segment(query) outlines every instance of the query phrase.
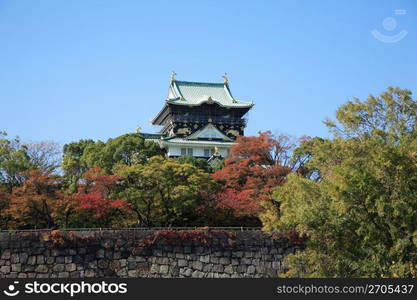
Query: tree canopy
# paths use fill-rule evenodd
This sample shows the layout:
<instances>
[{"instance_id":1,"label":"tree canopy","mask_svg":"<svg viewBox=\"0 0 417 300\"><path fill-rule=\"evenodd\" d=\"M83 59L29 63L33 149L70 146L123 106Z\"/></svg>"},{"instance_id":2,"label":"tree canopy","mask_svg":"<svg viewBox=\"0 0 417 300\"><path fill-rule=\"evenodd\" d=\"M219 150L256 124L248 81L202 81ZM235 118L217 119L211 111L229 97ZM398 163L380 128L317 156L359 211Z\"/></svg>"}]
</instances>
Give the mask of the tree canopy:
<instances>
[{"instance_id":1,"label":"tree canopy","mask_svg":"<svg viewBox=\"0 0 417 300\"><path fill-rule=\"evenodd\" d=\"M291 159L291 154L295 145L288 136L275 136L270 132L260 132L259 136L247 137L238 137L237 142L231 149L231 157L225 160L225 167L213 174L213 177L220 183L222 183L222 190L217 194L219 206L231 209L238 216L248 216L256 218L262 210L262 203L271 201L272 189L273 188L284 183L288 174L299 165Z\"/></svg>"},{"instance_id":2,"label":"tree canopy","mask_svg":"<svg viewBox=\"0 0 417 300\"><path fill-rule=\"evenodd\" d=\"M104 170L107 174L111 174L113 167L120 164L129 166L146 162L152 156L164 154L164 150L160 148L157 143L146 141L137 133L130 133L109 140L105 143L100 141L86 140L82 140L64 145L63 152L62 168L66 177L69 179L74 188L75 184L84 172L93 167L99 167Z\"/></svg>"},{"instance_id":3,"label":"tree canopy","mask_svg":"<svg viewBox=\"0 0 417 300\"><path fill-rule=\"evenodd\" d=\"M181 163L175 160L156 156L150 159L148 163L129 166L125 165L120 165L115 169L115 173L122 179L121 183L123 188L119 195L123 199L129 203L137 218L138 224L145 226L186 226L190 222L193 212L202 200L202 195L214 187L214 183L209 174L198 168L188 163Z\"/></svg>"},{"instance_id":4,"label":"tree canopy","mask_svg":"<svg viewBox=\"0 0 417 300\"><path fill-rule=\"evenodd\" d=\"M417 175L416 102L412 100L410 91L397 88L391 88L377 97L370 95L366 101L355 99L340 107L336 114L337 122L325 122L334 134L333 139L313 139L304 146L302 153L310 155L306 168L317 175L313 180L302 174L291 174L286 184L275 189L274 193L275 207L271 207L263 216L264 225L267 230L295 229L308 238L305 251L287 257L289 268L288 276L335 277L417 277Z\"/></svg>"}]
</instances>

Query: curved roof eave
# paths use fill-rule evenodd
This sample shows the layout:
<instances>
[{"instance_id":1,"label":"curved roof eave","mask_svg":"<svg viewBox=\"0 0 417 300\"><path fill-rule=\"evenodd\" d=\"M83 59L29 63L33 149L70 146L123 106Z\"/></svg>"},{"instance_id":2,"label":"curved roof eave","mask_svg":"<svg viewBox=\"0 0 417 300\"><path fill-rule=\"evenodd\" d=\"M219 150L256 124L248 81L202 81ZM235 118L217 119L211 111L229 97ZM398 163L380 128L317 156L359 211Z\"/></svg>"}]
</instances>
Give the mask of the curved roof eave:
<instances>
[{"instance_id":1,"label":"curved roof eave","mask_svg":"<svg viewBox=\"0 0 417 300\"><path fill-rule=\"evenodd\" d=\"M223 104L219 101L212 99L202 100L201 102L197 103L181 102L180 98L176 98L174 99L168 99L167 98L166 103L177 105L190 106L199 106L205 103L215 103L222 107L239 108L246 108L253 107L255 103L241 102L237 101L239 102L230 105L224 104Z\"/></svg>"}]
</instances>

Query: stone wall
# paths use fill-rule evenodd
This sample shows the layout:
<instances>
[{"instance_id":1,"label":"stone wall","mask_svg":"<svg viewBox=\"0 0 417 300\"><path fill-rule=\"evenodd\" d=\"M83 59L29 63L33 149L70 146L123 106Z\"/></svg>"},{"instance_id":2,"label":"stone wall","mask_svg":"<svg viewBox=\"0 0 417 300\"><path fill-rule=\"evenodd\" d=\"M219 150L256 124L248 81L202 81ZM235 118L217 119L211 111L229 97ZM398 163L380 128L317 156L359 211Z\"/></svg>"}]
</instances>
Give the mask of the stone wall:
<instances>
[{"instance_id":1,"label":"stone wall","mask_svg":"<svg viewBox=\"0 0 417 300\"><path fill-rule=\"evenodd\" d=\"M185 233L181 238L167 239L155 238L159 231L147 230L112 230L110 231L93 231L55 232L55 235L50 232L0 232L0 278L65 278L102 277L188 277L207 278L277 277L285 268L283 261L284 256L302 248L292 243L286 238L273 238L259 231L210 231Z\"/></svg>"}]
</instances>

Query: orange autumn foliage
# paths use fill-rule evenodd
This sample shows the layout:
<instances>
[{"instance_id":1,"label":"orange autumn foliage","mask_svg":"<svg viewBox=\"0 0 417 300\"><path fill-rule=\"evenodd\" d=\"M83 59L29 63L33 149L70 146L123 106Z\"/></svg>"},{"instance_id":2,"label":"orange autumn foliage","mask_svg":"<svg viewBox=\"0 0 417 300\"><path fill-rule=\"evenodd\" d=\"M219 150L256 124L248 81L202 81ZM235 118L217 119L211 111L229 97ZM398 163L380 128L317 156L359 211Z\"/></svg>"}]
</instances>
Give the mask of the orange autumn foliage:
<instances>
[{"instance_id":1,"label":"orange autumn foliage","mask_svg":"<svg viewBox=\"0 0 417 300\"><path fill-rule=\"evenodd\" d=\"M64 212L68 209L70 200L60 188L62 178L58 175L52 174L50 171L37 169L21 173L27 179L21 187L15 188L11 194L9 206L7 213L13 217L12 222L16 228L53 228L56 224L56 219Z\"/></svg>"},{"instance_id":2,"label":"orange autumn foliage","mask_svg":"<svg viewBox=\"0 0 417 300\"><path fill-rule=\"evenodd\" d=\"M249 216L256 217L262 209L261 205L262 201L270 201L273 188L284 183L288 174L292 171L290 164L290 153L294 145L289 142L289 138L285 136L274 137L268 130L267 132L260 132L258 136L251 136L247 137L243 136L237 138L237 143L231 149L231 157L226 159L224 168L213 174L214 179L223 184L222 190L216 195L218 207L232 210L236 216Z\"/></svg>"}]
</instances>

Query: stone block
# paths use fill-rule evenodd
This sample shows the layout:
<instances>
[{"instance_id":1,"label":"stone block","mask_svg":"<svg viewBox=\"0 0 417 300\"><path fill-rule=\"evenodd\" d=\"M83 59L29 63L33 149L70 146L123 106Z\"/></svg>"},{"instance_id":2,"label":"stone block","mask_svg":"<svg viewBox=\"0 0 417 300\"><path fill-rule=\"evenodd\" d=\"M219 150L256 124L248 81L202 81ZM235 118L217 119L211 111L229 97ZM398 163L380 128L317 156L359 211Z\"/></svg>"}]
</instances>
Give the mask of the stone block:
<instances>
[{"instance_id":1,"label":"stone block","mask_svg":"<svg viewBox=\"0 0 417 300\"><path fill-rule=\"evenodd\" d=\"M193 278L202 278L204 277L204 273L197 270L193 272L191 276Z\"/></svg>"},{"instance_id":2,"label":"stone block","mask_svg":"<svg viewBox=\"0 0 417 300\"><path fill-rule=\"evenodd\" d=\"M33 265L24 265L22 269L23 269L23 272L34 272L35 268L35 266Z\"/></svg>"},{"instance_id":3,"label":"stone block","mask_svg":"<svg viewBox=\"0 0 417 300\"><path fill-rule=\"evenodd\" d=\"M20 263L24 264L27 263L28 258L28 254L24 252L23 252L19 254L20 262Z\"/></svg>"},{"instance_id":4,"label":"stone block","mask_svg":"<svg viewBox=\"0 0 417 300\"><path fill-rule=\"evenodd\" d=\"M192 268L196 270L201 271L203 267L203 264L199 261L194 261L192 264Z\"/></svg>"},{"instance_id":5,"label":"stone block","mask_svg":"<svg viewBox=\"0 0 417 300\"><path fill-rule=\"evenodd\" d=\"M10 259L11 255L11 251L7 249L3 251L1 257L1 259L7 260Z\"/></svg>"},{"instance_id":6,"label":"stone block","mask_svg":"<svg viewBox=\"0 0 417 300\"><path fill-rule=\"evenodd\" d=\"M210 263L218 264L219 262L219 258L214 256L210 256Z\"/></svg>"},{"instance_id":7,"label":"stone block","mask_svg":"<svg viewBox=\"0 0 417 300\"><path fill-rule=\"evenodd\" d=\"M14 253L12 254L11 255L11 259L10 257L11 264L16 264L20 262L20 258L18 253Z\"/></svg>"},{"instance_id":8,"label":"stone block","mask_svg":"<svg viewBox=\"0 0 417 300\"><path fill-rule=\"evenodd\" d=\"M228 265L224 267L224 272L228 274L233 274L234 272L233 267L232 265Z\"/></svg>"},{"instance_id":9,"label":"stone block","mask_svg":"<svg viewBox=\"0 0 417 300\"><path fill-rule=\"evenodd\" d=\"M145 257L141 256L136 256L135 259L136 262L146 262L147 261Z\"/></svg>"},{"instance_id":10,"label":"stone block","mask_svg":"<svg viewBox=\"0 0 417 300\"><path fill-rule=\"evenodd\" d=\"M241 261L242 265L243 264L249 265L252 264L252 259L248 258L242 258Z\"/></svg>"},{"instance_id":11,"label":"stone block","mask_svg":"<svg viewBox=\"0 0 417 300\"><path fill-rule=\"evenodd\" d=\"M12 264L11 267L12 272L21 272L21 264Z\"/></svg>"},{"instance_id":12,"label":"stone block","mask_svg":"<svg viewBox=\"0 0 417 300\"><path fill-rule=\"evenodd\" d=\"M63 264L57 264L52 267L53 272L63 272L65 269L65 265Z\"/></svg>"},{"instance_id":13,"label":"stone block","mask_svg":"<svg viewBox=\"0 0 417 300\"><path fill-rule=\"evenodd\" d=\"M35 272L38 273L47 273L49 269L48 270L48 266L44 265L37 265L35 269Z\"/></svg>"},{"instance_id":14,"label":"stone block","mask_svg":"<svg viewBox=\"0 0 417 300\"><path fill-rule=\"evenodd\" d=\"M58 273L58 278L69 278L69 273L67 272L62 272Z\"/></svg>"},{"instance_id":15,"label":"stone block","mask_svg":"<svg viewBox=\"0 0 417 300\"><path fill-rule=\"evenodd\" d=\"M103 258L105 257L105 253L104 249L99 249L96 254L96 257L99 258Z\"/></svg>"},{"instance_id":16,"label":"stone block","mask_svg":"<svg viewBox=\"0 0 417 300\"><path fill-rule=\"evenodd\" d=\"M137 265L136 261L128 261L127 263L127 267L129 270L133 270L136 269Z\"/></svg>"},{"instance_id":17,"label":"stone block","mask_svg":"<svg viewBox=\"0 0 417 300\"><path fill-rule=\"evenodd\" d=\"M108 268L109 264L109 262L108 261L104 259L99 259L101 260L98 260L97 264L99 268L104 269Z\"/></svg>"},{"instance_id":18,"label":"stone block","mask_svg":"<svg viewBox=\"0 0 417 300\"><path fill-rule=\"evenodd\" d=\"M200 261L203 263L209 263L210 261L210 255L205 255L200 257Z\"/></svg>"},{"instance_id":19,"label":"stone block","mask_svg":"<svg viewBox=\"0 0 417 300\"><path fill-rule=\"evenodd\" d=\"M86 248L78 248L77 251L79 255L83 255L87 253L87 252Z\"/></svg>"},{"instance_id":20,"label":"stone block","mask_svg":"<svg viewBox=\"0 0 417 300\"><path fill-rule=\"evenodd\" d=\"M122 268L127 266L127 260L125 259L121 259L120 261L120 265Z\"/></svg>"},{"instance_id":21,"label":"stone block","mask_svg":"<svg viewBox=\"0 0 417 300\"><path fill-rule=\"evenodd\" d=\"M85 277L90 278L95 277L95 272L92 270L85 270L84 275L85 273Z\"/></svg>"},{"instance_id":22,"label":"stone block","mask_svg":"<svg viewBox=\"0 0 417 300\"><path fill-rule=\"evenodd\" d=\"M77 267L76 264L72 263L70 263L65 266L65 270L68 272L71 272L76 271Z\"/></svg>"},{"instance_id":23,"label":"stone block","mask_svg":"<svg viewBox=\"0 0 417 300\"><path fill-rule=\"evenodd\" d=\"M243 257L244 253L243 251L235 251L237 252L233 252L232 255L233 256L239 258Z\"/></svg>"},{"instance_id":24,"label":"stone block","mask_svg":"<svg viewBox=\"0 0 417 300\"><path fill-rule=\"evenodd\" d=\"M46 259L46 264L54 264L55 262L55 257L51 256L47 258Z\"/></svg>"},{"instance_id":25,"label":"stone block","mask_svg":"<svg viewBox=\"0 0 417 300\"><path fill-rule=\"evenodd\" d=\"M275 261L273 262L272 263L272 269L277 269L275 270L280 269L281 265L280 262Z\"/></svg>"},{"instance_id":26,"label":"stone block","mask_svg":"<svg viewBox=\"0 0 417 300\"><path fill-rule=\"evenodd\" d=\"M106 250L105 253L105 258L109 259L113 259L113 251L111 250Z\"/></svg>"},{"instance_id":27,"label":"stone block","mask_svg":"<svg viewBox=\"0 0 417 300\"><path fill-rule=\"evenodd\" d=\"M190 277L192 273L192 269L188 268L184 271L184 275L187 277Z\"/></svg>"},{"instance_id":28,"label":"stone block","mask_svg":"<svg viewBox=\"0 0 417 300\"><path fill-rule=\"evenodd\" d=\"M161 274L166 275L169 273L169 267L166 265L161 265L159 271Z\"/></svg>"},{"instance_id":29,"label":"stone block","mask_svg":"<svg viewBox=\"0 0 417 300\"><path fill-rule=\"evenodd\" d=\"M159 271L159 266L155 264L152 264L151 269L150 267L150 272L155 274L156 273L160 272Z\"/></svg>"},{"instance_id":30,"label":"stone block","mask_svg":"<svg viewBox=\"0 0 417 300\"><path fill-rule=\"evenodd\" d=\"M83 271L74 271L70 272L70 278L81 278L84 273Z\"/></svg>"},{"instance_id":31,"label":"stone block","mask_svg":"<svg viewBox=\"0 0 417 300\"><path fill-rule=\"evenodd\" d=\"M213 264L205 264L203 267L203 272L207 273L211 271L213 267Z\"/></svg>"},{"instance_id":32,"label":"stone block","mask_svg":"<svg viewBox=\"0 0 417 300\"><path fill-rule=\"evenodd\" d=\"M179 260L178 261L178 266L180 267L184 267L188 265L188 261L181 259Z\"/></svg>"},{"instance_id":33,"label":"stone block","mask_svg":"<svg viewBox=\"0 0 417 300\"><path fill-rule=\"evenodd\" d=\"M221 257L219 261L220 264L226 265L230 264L230 259L226 257Z\"/></svg>"},{"instance_id":34,"label":"stone block","mask_svg":"<svg viewBox=\"0 0 417 300\"><path fill-rule=\"evenodd\" d=\"M212 266L214 267L212 268L213 272L215 272L219 273L223 272L224 268L223 265L217 264Z\"/></svg>"},{"instance_id":35,"label":"stone block","mask_svg":"<svg viewBox=\"0 0 417 300\"><path fill-rule=\"evenodd\" d=\"M255 272L255 267L253 265L249 265L251 266L248 266L247 271L248 274L254 274Z\"/></svg>"},{"instance_id":36,"label":"stone block","mask_svg":"<svg viewBox=\"0 0 417 300\"><path fill-rule=\"evenodd\" d=\"M43 264L45 262L44 257L43 255L37 255L36 258L36 264L41 265L39 264Z\"/></svg>"}]
</instances>

